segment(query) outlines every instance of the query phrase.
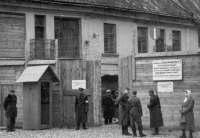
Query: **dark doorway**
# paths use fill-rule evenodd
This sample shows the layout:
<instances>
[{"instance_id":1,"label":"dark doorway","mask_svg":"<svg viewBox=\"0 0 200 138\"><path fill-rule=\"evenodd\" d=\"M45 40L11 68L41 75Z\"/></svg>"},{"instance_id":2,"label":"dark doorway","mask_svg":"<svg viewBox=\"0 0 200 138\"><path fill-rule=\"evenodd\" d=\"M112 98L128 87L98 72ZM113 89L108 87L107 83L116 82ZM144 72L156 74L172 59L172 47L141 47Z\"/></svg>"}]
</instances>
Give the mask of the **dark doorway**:
<instances>
[{"instance_id":1,"label":"dark doorway","mask_svg":"<svg viewBox=\"0 0 200 138\"><path fill-rule=\"evenodd\" d=\"M49 82L41 82L41 124L44 125L49 125L50 119L50 86Z\"/></svg>"},{"instance_id":2,"label":"dark doorway","mask_svg":"<svg viewBox=\"0 0 200 138\"><path fill-rule=\"evenodd\" d=\"M107 89L110 89L112 93L113 96L117 95L116 94L117 89L118 91L118 75L105 75L101 77L102 91L102 95L104 95Z\"/></svg>"},{"instance_id":3,"label":"dark doorway","mask_svg":"<svg viewBox=\"0 0 200 138\"><path fill-rule=\"evenodd\" d=\"M116 100L118 96L118 75L106 75L101 77L102 98L102 103L104 122L105 124L116 123L118 122L118 105L116 104ZM110 89L111 93L112 100L110 100L110 98L105 98L107 97L106 90ZM109 123L106 122L108 121L106 121L109 117ZM107 100L109 99L109 101Z\"/></svg>"}]
</instances>

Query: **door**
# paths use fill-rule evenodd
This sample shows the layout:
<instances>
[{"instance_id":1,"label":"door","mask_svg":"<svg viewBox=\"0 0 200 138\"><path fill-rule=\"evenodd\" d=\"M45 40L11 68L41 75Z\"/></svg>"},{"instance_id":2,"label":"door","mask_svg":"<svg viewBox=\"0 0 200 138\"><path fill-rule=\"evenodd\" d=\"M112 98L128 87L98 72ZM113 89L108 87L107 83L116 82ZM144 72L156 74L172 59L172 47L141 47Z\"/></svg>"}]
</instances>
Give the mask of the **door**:
<instances>
[{"instance_id":1,"label":"door","mask_svg":"<svg viewBox=\"0 0 200 138\"><path fill-rule=\"evenodd\" d=\"M48 82L41 82L41 125L49 125L50 123L50 83Z\"/></svg>"}]
</instances>

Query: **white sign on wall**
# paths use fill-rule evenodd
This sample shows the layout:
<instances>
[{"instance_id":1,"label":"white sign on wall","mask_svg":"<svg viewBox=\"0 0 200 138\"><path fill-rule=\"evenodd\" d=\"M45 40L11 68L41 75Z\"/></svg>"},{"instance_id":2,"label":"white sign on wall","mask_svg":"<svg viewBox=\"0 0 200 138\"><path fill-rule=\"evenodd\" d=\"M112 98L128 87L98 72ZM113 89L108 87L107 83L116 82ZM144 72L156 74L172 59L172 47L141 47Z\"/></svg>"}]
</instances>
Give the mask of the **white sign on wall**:
<instances>
[{"instance_id":1,"label":"white sign on wall","mask_svg":"<svg viewBox=\"0 0 200 138\"><path fill-rule=\"evenodd\" d=\"M72 80L72 89L77 89L82 88L86 89L86 80Z\"/></svg>"},{"instance_id":2,"label":"white sign on wall","mask_svg":"<svg viewBox=\"0 0 200 138\"><path fill-rule=\"evenodd\" d=\"M180 59L171 59L167 60L154 60L152 61L153 67L153 80L182 80L182 60Z\"/></svg>"},{"instance_id":3,"label":"white sign on wall","mask_svg":"<svg viewBox=\"0 0 200 138\"><path fill-rule=\"evenodd\" d=\"M157 82L157 91L160 92L173 92L173 82L171 81L169 82Z\"/></svg>"}]
</instances>

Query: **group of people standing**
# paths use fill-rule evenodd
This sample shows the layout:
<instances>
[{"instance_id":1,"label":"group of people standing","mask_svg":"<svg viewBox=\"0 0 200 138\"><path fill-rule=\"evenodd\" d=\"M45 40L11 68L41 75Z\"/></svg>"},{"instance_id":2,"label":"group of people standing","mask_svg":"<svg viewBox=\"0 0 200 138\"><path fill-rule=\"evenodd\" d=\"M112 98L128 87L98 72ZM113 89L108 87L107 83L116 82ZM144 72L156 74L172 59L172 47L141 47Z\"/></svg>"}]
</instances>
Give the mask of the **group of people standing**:
<instances>
[{"instance_id":1,"label":"group of people standing","mask_svg":"<svg viewBox=\"0 0 200 138\"><path fill-rule=\"evenodd\" d=\"M130 96L130 91L127 87L122 94L117 100L113 100L111 96L111 91L107 91L107 95L103 98L104 116L105 120L105 124L112 122L113 111L114 101L119 105L119 117L120 123L122 127L122 135L132 135L128 132L128 128L130 125L133 133L133 136L137 136L136 127L136 123L139 131L139 136L142 137L147 136L143 132L142 120L141 118L143 115L142 107L140 99L137 96L137 91L132 91L132 96ZM193 132L195 127L194 124L194 114L193 110L195 101L192 96L191 90L185 90L185 98L181 107L180 113L181 115L180 125L182 130L182 134L179 138L186 138L186 130L190 131L189 132L189 138L193 138ZM149 110L150 114L150 128L154 129L153 135L159 135L159 127L163 126L163 121L160 101L158 96L154 90L149 90L149 95L150 97L147 106ZM87 117L89 108L89 104L88 95L85 94L83 88L80 88L79 91L80 93L76 97L75 107L76 117L76 130L80 130L80 125L82 124L83 129L87 129L86 125L87 121ZM5 98L4 103L4 108L6 112L7 122L7 131L14 131L15 126L15 122L17 115L17 98L14 90L11 90L7 97Z\"/></svg>"},{"instance_id":2,"label":"group of people standing","mask_svg":"<svg viewBox=\"0 0 200 138\"><path fill-rule=\"evenodd\" d=\"M142 107L140 99L137 96L137 91L133 91L132 94L132 96L130 98L129 90L127 87L119 99L119 101L120 109L119 107L120 113L120 121L122 128L122 134L125 135L131 135L128 131L128 127L130 124L133 134L133 136L137 136L136 128L136 124L137 124L139 133L139 136L142 137L146 136L143 132L142 120L141 118L143 115ZM160 98L156 95L155 95L153 90L149 90L150 100L147 106L149 108L150 114L150 127L155 129L154 133L152 134L157 135L159 134L159 127L163 126L163 121L162 116L161 107L159 99Z\"/></svg>"}]
</instances>

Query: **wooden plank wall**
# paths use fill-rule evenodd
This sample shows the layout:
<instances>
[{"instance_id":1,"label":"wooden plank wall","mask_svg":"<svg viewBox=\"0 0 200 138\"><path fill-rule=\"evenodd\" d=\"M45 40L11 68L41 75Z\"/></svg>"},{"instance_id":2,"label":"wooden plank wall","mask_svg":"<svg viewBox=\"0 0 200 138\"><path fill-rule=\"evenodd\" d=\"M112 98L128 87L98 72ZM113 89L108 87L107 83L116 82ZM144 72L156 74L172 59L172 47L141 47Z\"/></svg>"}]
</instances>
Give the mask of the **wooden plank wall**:
<instances>
[{"instance_id":1,"label":"wooden plank wall","mask_svg":"<svg viewBox=\"0 0 200 138\"><path fill-rule=\"evenodd\" d=\"M120 59L119 68L120 68L119 71L119 90L122 92L125 88L129 87L128 88L132 89L132 81L135 80L135 58L132 56L128 56L128 57Z\"/></svg>"},{"instance_id":2,"label":"wooden plank wall","mask_svg":"<svg viewBox=\"0 0 200 138\"><path fill-rule=\"evenodd\" d=\"M61 112L62 120L61 118L62 125L71 128L71 127L75 127L75 96L76 96L78 92L72 90L72 80L86 80L87 82L87 92L90 96L89 97L90 104L89 105L89 113L88 117L89 119L88 121L90 125L96 125L100 123L100 115L101 111L100 103L101 99L100 82L101 84L100 77L101 79L100 70L100 65L101 65L100 61L93 61L73 60L59 60L57 64L57 69L59 73L61 84L61 92L62 90L61 98L62 96Z\"/></svg>"},{"instance_id":3,"label":"wooden plank wall","mask_svg":"<svg viewBox=\"0 0 200 138\"><path fill-rule=\"evenodd\" d=\"M25 53L25 17L23 14L19 14L1 13L0 11L0 57L24 57Z\"/></svg>"},{"instance_id":4,"label":"wooden plank wall","mask_svg":"<svg viewBox=\"0 0 200 138\"><path fill-rule=\"evenodd\" d=\"M16 122L16 126L18 127L22 127L23 115L23 98L22 94L23 90L22 89L22 85L20 84L0 84L0 104L3 105L3 103L10 90L15 90L15 93L17 97L17 113L18 111ZM0 126L6 126L6 121L5 112L3 108L3 106L1 106L0 109Z\"/></svg>"},{"instance_id":5,"label":"wooden plank wall","mask_svg":"<svg viewBox=\"0 0 200 138\"><path fill-rule=\"evenodd\" d=\"M146 107L146 103L147 105L149 99L148 94L148 90L149 90L156 86L156 82L153 82L152 75L152 60L161 59L173 59L175 58L182 59L183 63L183 80L177 81L173 81L174 83L174 93L164 93L166 94L159 93L160 98L161 102L164 121L165 126L168 127L178 127L179 125L179 120L180 116L179 112L181 104L184 98L184 92L183 94L184 89L191 89L193 93L195 100L195 118L196 126L200 128L200 119L198 116L200 113L200 91L199 93L200 87L200 58L197 54L192 56L182 56L174 57L152 58L137 58L136 61L136 79L133 83L133 88L137 90L138 92L138 96L141 98L144 112L143 120L143 124L149 126L149 112L147 108Z\"/></svg>"}]
</instances>

